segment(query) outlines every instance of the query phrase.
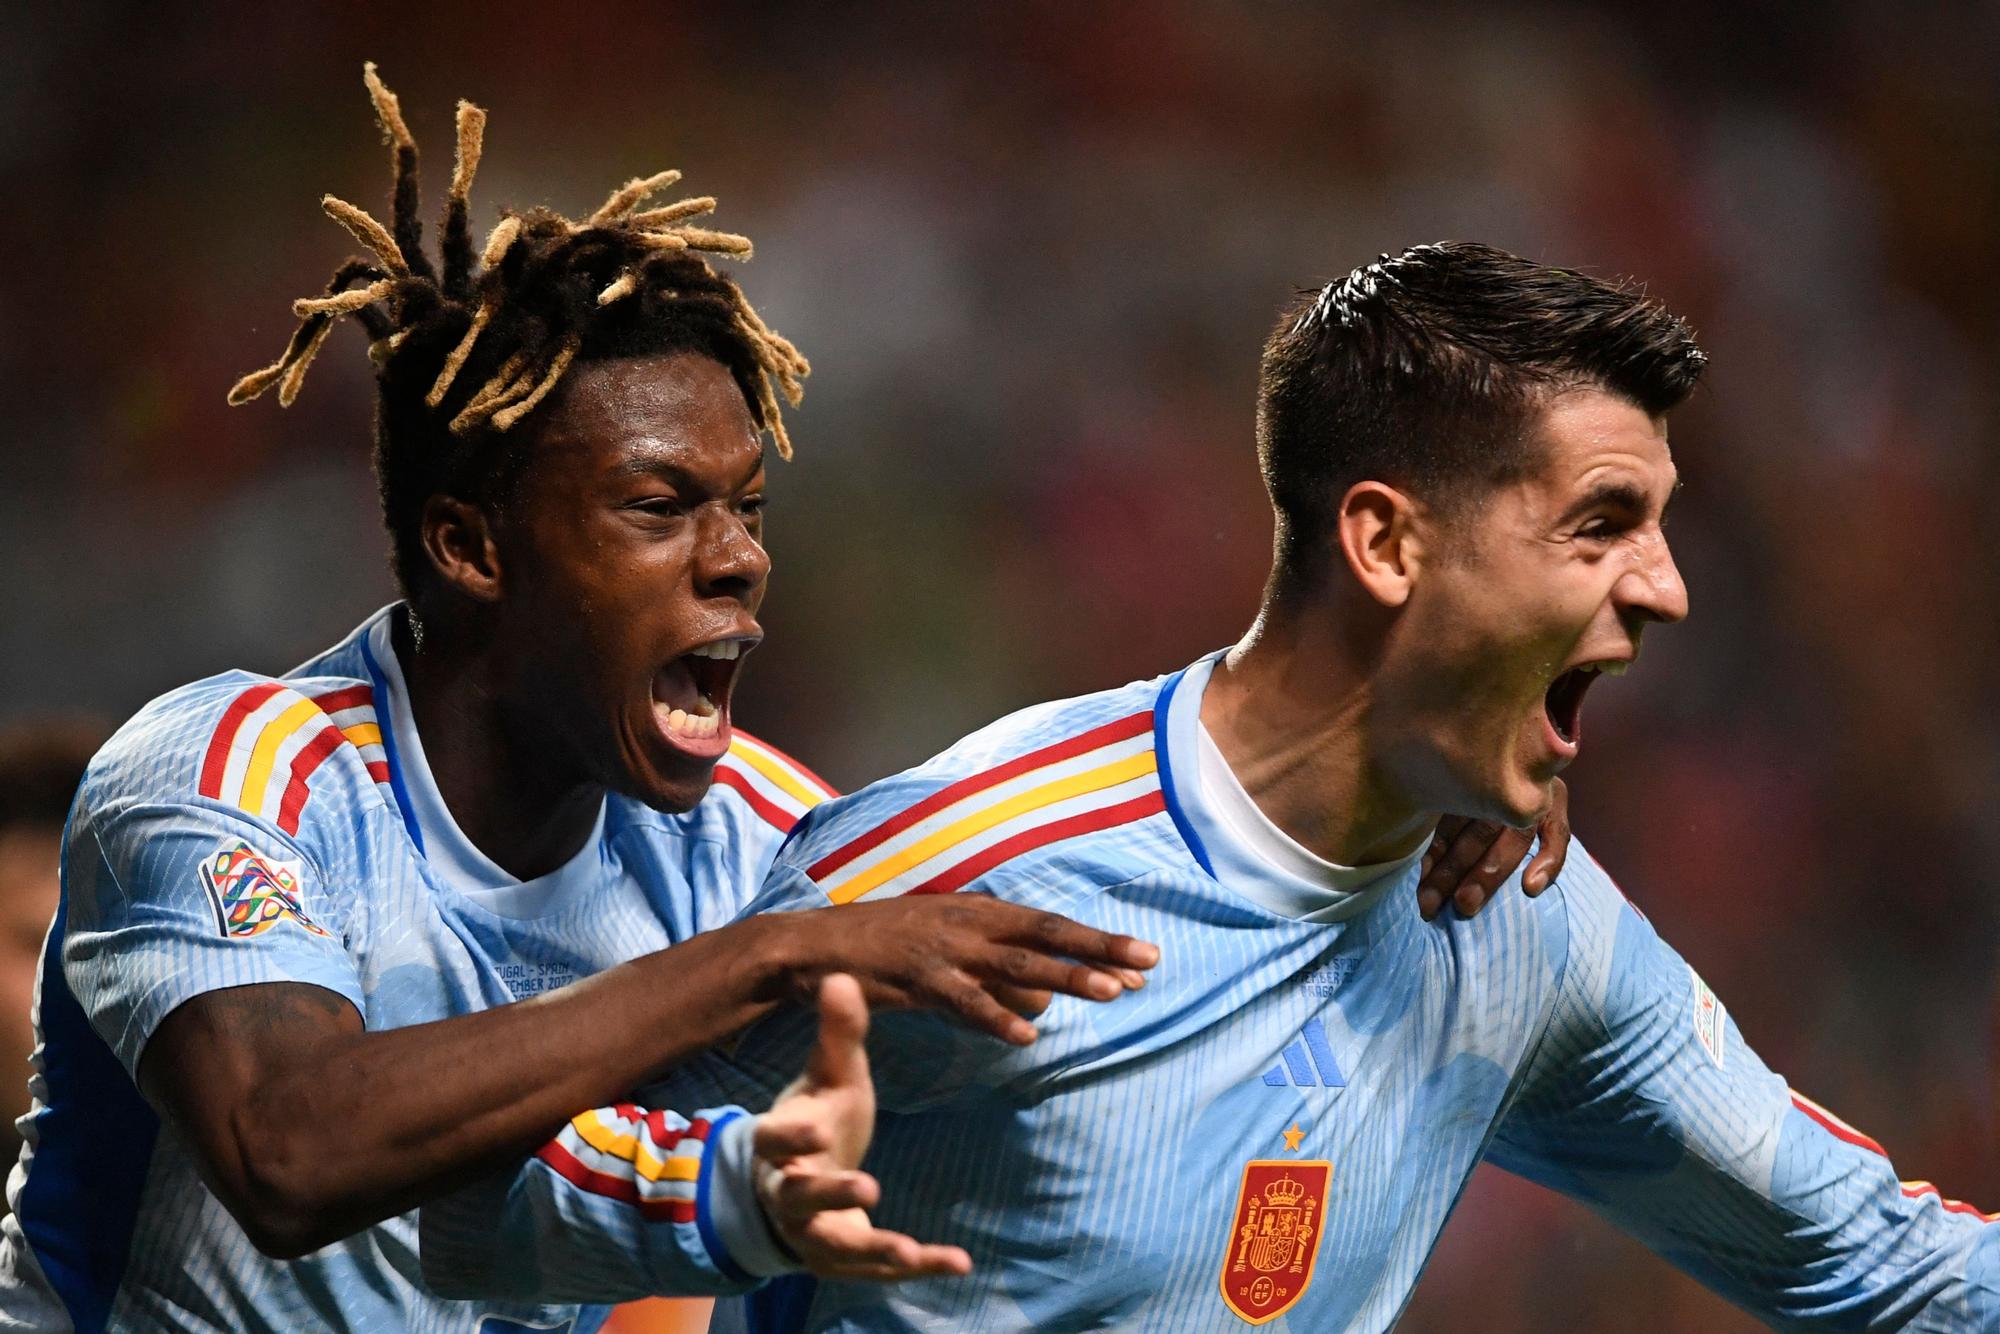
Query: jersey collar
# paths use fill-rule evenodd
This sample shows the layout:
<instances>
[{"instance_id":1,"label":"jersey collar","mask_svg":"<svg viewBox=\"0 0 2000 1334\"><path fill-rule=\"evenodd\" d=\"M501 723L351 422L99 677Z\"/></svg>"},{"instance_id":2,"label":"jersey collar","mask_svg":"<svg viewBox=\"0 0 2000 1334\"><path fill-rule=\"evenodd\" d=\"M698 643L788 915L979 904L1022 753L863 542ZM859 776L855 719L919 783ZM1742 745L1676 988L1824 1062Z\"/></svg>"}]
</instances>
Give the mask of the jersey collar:
<instances>
[{"instance_id":1,"label":"jersey collar","mask_svg":"<svg viewBox=\"0 0 2000 1334\"><path fill-rule=\"evenodd\" d=\"M378 718L392 744L392 783L420 854L446 885L499 917L531 918L570 902L570 887L585 888L600 883L605 809L601 803L593 831L580 850L561 867L527 882L516 878L486 856L461 830L436 787L411 710L406 681L394 645L392 631L397 607L378 613L367 627L363 643L375 683Z\"/></svg>"},{"instance_id":2,"label":"jersey collar","mask_svg":"<svg viewBox=\"0 0 2000 1334\"><path fill-rule=\"evenodd\" d=\"M1164 712L1157 729L1163 748L1162 780L1173 812L1197 858L1225 887L1279 916L1315 922L1341 921L1364 911L1390 893L1413 889L1420 874L1421 849L1395 862L1349 868L1323 860L1288 836L1266 816L1236 778L1200 721L1201 700L1221 652L1203 658L1165 682L1157 708Z\"/></svg>"}]
</instances>

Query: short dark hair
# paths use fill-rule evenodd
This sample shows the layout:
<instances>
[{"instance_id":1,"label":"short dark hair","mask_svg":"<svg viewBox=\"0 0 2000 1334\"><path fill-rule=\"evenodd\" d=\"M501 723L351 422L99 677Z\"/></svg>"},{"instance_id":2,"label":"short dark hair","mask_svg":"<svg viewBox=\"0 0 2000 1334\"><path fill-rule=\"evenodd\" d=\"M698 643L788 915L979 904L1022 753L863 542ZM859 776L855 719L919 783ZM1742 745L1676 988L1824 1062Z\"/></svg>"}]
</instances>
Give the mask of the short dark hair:
<instances>
[{"instance_id":1,"label":"short dark hair","mask_svg":"<svg viewBox=\"0 0 2000 1334\"><path fill-rule=\"evenodd\" d=\"M1689 397L1707 360L1686 323L1636 289L1541 265L1485 244L1446 241L1387 255L1303 297L1285 313L1264 346L1260 378L1257 435L1261 470L1278 518L1278 576L1309 579L1317 563L1302 559L1330 530L1339 499L1354 483L1372 478L1410 490L1431 504L1447 505L1523 474L1532 460L1528 423L1551 394L1592 386L1621 396L1651 415L1663 415Z\"/></svg>"},{"instance_id":2,"label":"short dark hair","mask_svg":"<svg viewBox=\"0 0 2000 1334\"><path fill-rule=\"evenodd\" d=\"M0 728L0 834L15 828L60 829L67 819L68 811L88 763L107 738L109 730L94 720L78 718L13 724Z\"/></svg>"},{"instance_id":3,"label":"short dark hair","mask_svg":"<svg viewBox=\"0 0 2000 1334\"><path fill-rule=\"evenodd\" d=\"M711 357L731 372L759 429L769 431L780 456L791 457L778 398L797 404L809 365L793 346L762 321L735 282L710 266L704 253L748 259L749 239L692 224L717 205L706 195L652 208L643 205L680 179L676 170L633 179L585 219L572 220L545 208L504 213L475 262L468 195L483 149L486 112L465 101L457 106L458 154L441 224L440 266L424 254L418 209L418 151L395 97L370 63L363 76L392 157L391 226L333 195L322 200L325 211L373 254L343 263L321 294L292 303L300 324L279 360L240 379L228 394L231 404L245 403L274 387L288 407L335 320L350 315L367 329L376 366L377 404L374 461L396 577L406 596L415 597L427 566L419 531L424 504L437 493L489 504L503 499L520 472L527 441L507 433L546 399L573 364L688 351Z\"/></svg>"}]
</instances>

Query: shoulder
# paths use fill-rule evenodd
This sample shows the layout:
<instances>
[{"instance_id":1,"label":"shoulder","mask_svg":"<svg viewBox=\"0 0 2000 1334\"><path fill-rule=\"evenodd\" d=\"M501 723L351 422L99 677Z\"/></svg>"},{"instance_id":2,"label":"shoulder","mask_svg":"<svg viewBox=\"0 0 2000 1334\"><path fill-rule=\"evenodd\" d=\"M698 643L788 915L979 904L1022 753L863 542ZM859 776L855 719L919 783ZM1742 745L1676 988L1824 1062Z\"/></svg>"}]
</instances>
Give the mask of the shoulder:
<instances>
[{"instance_id":1,"label":"shoulder","mask_svg":"<svg viewBox=\"0 0 2000 1334\"><path fill-rule=\"evenodd\" d=\"M1045 850L1093 835L1105 840L1166 810L1155 758L1153 705L1159 682L1147 681L1079 698L1034 706L980 729L930 761L818 808L801 825L779 861L813 882L835 904L904 894L950 892L971 887L994 891L1050 854Z\"/></svg>"},{"instance_id":2,"label":"shoulder","mask_svg":"<svg viewBox=\"0 0 2000 1334\"><path fill-rule=\"evenodd\" d=\"M1691 966L1664 940L1604 864L1579 842L1573 842L1563 871L1555 885L1536 902L1561 912L1569 946L1563 987L1590 1012L1613 1022L1650 1014L1665 997L1678 1002L1690 995L1699 1003L1709 990Z\"/></svg>"},{"instance_id":3,"label":"shoulder","mask_svg":"<svg viewBox=\"0 0 2000 1334\"><path fill-rule=\"evenodd\" d=\"M272 678L234 670L183 687L153 700L113 735L88 768L79 797L83 811L102 818L127 807L214 806L233 809L294 836L300 834L315 804L346 804L342 799L381 800L374 788L390 779L370 681L337 675Z\"/></svg>"},{"instance_id":4,"label":"shoulder","mask_svg":"<svg viewBox=\"0 0 2000 1334\"><path fill-rule=\"evenodd\" d=\"M696 812L717 817L739 812L782 836L790 834L803 815L839 794L812 770L774 746L738 729L733 731L729 750L717 764L710 795L696 808Z\"/></svg>"},{"instance_id":5,"label":"shoulder","mask_svg":"<svg viewBox=\"0 0 2000 1334\"><path fill-rule=\"evenodd\" d=\"M808 813L839 794L807 766L770 744L736 729L727 752L716 764L712 784L701 801L689 811L658 811L630 798L613 796L618 830L607 830L607 837L626 828L642 828L667 837L769 843L774 849Z\"/></svg>"}]
</instances>

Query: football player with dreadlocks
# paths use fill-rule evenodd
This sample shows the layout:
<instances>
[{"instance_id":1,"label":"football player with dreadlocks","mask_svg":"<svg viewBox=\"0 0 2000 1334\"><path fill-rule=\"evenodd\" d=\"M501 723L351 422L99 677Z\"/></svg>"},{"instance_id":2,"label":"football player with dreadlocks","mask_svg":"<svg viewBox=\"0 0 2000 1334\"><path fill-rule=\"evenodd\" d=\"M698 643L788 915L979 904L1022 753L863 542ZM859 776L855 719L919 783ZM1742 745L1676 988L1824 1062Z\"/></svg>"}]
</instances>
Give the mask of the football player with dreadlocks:
<instances>
[{"instance_id":1,"label":"football player with dreadlocks","mask_svg":"<svg viewBox=\"0 0 2000 1334\"><path fill-rule=\"evenodd\" d=\"M697 225L715 199L652 204L678 173L634 179L579 222L542 208L506 215L476 250L468 206L486 114L464 102L437 266L421 246L415 138L371 65L365 79L394 161L391 225L331 195L324 209L368 250L293 309L301 322L281 357L231 389L234 404L274 389L287 406L342 316L365 327L376 372L375 466L402 600L282 678L233 670L164 695L136 715L92 762L69 822L62 903L43 958L34 1110L0 1238L0 1325L48 1329L377 1330L586 1329L592 1309L436 1297L420 1277L415 1207L528 1151L542 1170L630 1213L663 1288L734 1292L779 1269L881 1279L964 1271L965 1253L871 1227L876 1185L856 1168L872 1124L865 1005L936 1007L1004 1041L1026 1043L1051 992L1107 1001L1138 985L1158 952L1139 941L996 900L944 895L730 924L756 892L792 824L829 792L809 771L731 726L730 703L765 588L763 432L789 458L779 399L796 404L808 364L706 257L748 258L748 239ZM771 1113L641 1111L617 1099L784 1004L818 995L823 1041ZM1455 886L1473 909L1526 852L1526 840L1474 825L1437 856L1428 912ZM1560 846L1530 868L1547 884Z\"/></svg>"},{"instance_id":2,"label":"football player with dreadlocks","mask_svg":"<svg viewBox=\"0 0 2000 1334\"><path fill-rule=\"evenodd\" d=\"M731 727L730 698L765 588L763 431L788 455L778 397L796 402L807 364L705 256L748 257L749 240L696 225L714 199L648 206L676 172L632 181L581 222L541 209L504 216L475 267L468 202L486 117L463 103L438 267L420 245L415 141L372 66L366 81L395 160L392 226L333 196L324 209L368 249L294 309L301 322L283 356L230 390L237 403L274 388L287 404L339 318L365 326L377 369L376 467L403 600L283 678L232 671L166 694L135 716L92 762L67 831L63 904L43 956L36 1102L0 1248L0 1325L41 1329L458 1330L571 1327L577 1308L440 1300L421 1285L413 1207L482 1165L541 1146L581 1108L607 1108L568 1148L544 1151L549 1171L600 1185L641 1212L683 1291L729 1291L796 1265L881 1278L963 1269L963 1253L871 1229L856 1148L824 1174L774 1169L807 1153L865 1142L869 1117L859 976L876 1004L935 1004L1006 1039L1026 1041L1039 992L1118 996L1156 953L1138 942L995 902L942 900L724 928L757 888L790 824L828 792L805 768ZM730 1109L620 1120L617 1098L781 1003L819 993L828 1034L801 1087L761 1122ZM760 1207L752 1161L773 1169Z\"/></svg>"}]
</instances>

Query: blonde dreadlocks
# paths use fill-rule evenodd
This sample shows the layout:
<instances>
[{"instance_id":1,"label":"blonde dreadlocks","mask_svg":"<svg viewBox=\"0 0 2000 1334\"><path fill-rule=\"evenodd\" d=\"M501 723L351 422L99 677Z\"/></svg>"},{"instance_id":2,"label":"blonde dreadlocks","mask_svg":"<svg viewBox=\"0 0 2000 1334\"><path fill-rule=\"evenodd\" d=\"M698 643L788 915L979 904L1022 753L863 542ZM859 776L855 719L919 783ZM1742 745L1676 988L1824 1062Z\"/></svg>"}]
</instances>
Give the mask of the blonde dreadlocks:
<instances>
[{"instance_id":1,"label":"blonde dreadlocks","mask_svg":"<svg viewBox=\"0 0 2000 1334\"><path fill-rule=\"evenodd\" d=\"M581 222L541 208L504 213L475 262L468 197L482 152L486 111L463 100L457 105L457 156L442 220L439 268L424 254L418 208L418 150L396 98L369 63L363 77L392 158L391 225L330 194L321 207L371 254L342 263L321 294L292 303L299 325L278 360L241 378L229 391L230 404L243 404L276 386L281 404L289 407L336 320L351 315L370 335L378 395L375 459L386 521L396 541L396 571L407 593L421 564L415 522L427 497L443 492L478 498L498 495L518 468L520 449L495 442L542 403L576 362L689 351L711 356L731 371L759 428L769 430L780 458L792 457L778 398L796 407L810 366L794 346L763 323L735 282L715 270L703 256L751 257L749 238L690 224L717 207L709 195L642 208L681 177L675 170L632 179Z\"/></svg>"}]
</instances>

